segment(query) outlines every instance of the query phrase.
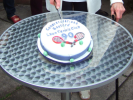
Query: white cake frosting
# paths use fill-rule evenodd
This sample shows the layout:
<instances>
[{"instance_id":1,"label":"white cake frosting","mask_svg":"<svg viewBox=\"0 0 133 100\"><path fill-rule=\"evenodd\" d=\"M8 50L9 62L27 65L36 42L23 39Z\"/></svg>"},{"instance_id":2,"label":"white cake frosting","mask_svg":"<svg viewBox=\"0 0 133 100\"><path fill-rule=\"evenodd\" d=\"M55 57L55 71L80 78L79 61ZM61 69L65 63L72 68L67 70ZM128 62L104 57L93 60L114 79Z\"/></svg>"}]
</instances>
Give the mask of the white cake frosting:
<instances>
[{"instance_id":1,"label":"white cake frosting","mask_svg":"<svg viewBox=\"0 0 133 100\"><path fill-rule=\"evenodd\" d=\"M65 19L61 20L59 20L53 21L44 26L42 30L39 38L38 39L38 47L41 53L44 54L45 57L54 61L64 63L68 63L77 62L82 60L87 57L90 53L90 51L88 51L88 49L93 47L93 42L89 31L84 25L79 22L75 20ZM75 39L75 35L81 39L74 42L76 38ZM71 44L67 44L67 43L68 42L72 43ZM62 42L59 41L62 40ZM45 51L46 55L44 53ZM59 43L56 42L58 41ZM64 41L68 41L66 42Z\"/></svg>"}]
</instances>

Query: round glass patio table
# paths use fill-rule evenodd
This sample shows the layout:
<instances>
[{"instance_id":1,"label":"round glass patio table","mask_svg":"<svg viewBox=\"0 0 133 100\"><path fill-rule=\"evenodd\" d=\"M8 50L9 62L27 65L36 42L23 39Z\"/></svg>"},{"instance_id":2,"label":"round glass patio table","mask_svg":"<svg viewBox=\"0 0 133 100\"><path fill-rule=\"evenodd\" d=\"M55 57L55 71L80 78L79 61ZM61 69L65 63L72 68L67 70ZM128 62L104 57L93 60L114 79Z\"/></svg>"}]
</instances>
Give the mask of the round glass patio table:
<instances>
[{"instance_id":1,"label":"round glass patio table","mask_svg":"<svg viewBox=\"0 0 133 100\"><path fill-rule=\"evenodd\" d=\"M47 60L42 56L38 49L37 44L38 35L41 31L44 26L49 22L60 19L57 12L53 13L49 12L50 13L44 13L26 18L8 28L0 37L0 63L1 67L9 76L17 81L22 84L29 87L42 90L54 92L61 92L65 93L74 92L90 89L96 88L104 85L113 81L123 74L130 65L132 61L133 57L133 40L131 34L121 25L115 22L108 18L99 15L82 12L68 11L70 12L60 12L63 19L69 19L76 20L83 24L87 27L91 34L93 41L93 48L91 57L90 57L83 61L79 63L75 64L69 64L65 65L54 63Z\"/></svg>"}]
</instances>

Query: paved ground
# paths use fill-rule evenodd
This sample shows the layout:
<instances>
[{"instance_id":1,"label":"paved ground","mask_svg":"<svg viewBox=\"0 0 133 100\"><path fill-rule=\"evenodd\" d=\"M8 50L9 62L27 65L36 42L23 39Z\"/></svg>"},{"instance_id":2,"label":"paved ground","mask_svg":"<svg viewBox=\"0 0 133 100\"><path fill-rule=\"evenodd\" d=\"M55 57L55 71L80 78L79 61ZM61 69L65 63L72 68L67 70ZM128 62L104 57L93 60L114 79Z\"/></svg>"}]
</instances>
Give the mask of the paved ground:
<instances>
[{"instance_id":1,"label":"paved ground","mask_svg":"<svg viewBox=\"0 0 133 100\"><path fill-rule=\"evenodd\" d=\"M41 91L32 89L24 86L16 82L9 77L0 69L0 100L38 100L49 100L47 99L54 100L60 100L61 93L60 95L60 93ZM119 78L120 82L119 83L120 87L119 92L119 100L133 100L133 88L132 90L133 84L133 63L128 70L124 73L124 75ZM115 100L115 81L101 87L91 90L91 99L89 100ZM12 23L11 22L7 20L5 11L4 10L2 4L0 4L0 34L2 34L6 29L12 25ZM133 23L132 19L133 17L133 12L129 13L126 13L123 17L123 19L118 22L122 25L133 35L133 27L132 29ZM20 16L23 19L28 17L31 16L30 7L29 5L17 5L16 8L16 14ZM102 8L110 14L110 9L108 5L109 5L109 0L103 0L103 3ZM80 100L78 93L73 93L72 96L72 100ZM44 6L44 12L46 11ZM110 19L110 16L109 17Z\"/></svg>"}]
</instances>

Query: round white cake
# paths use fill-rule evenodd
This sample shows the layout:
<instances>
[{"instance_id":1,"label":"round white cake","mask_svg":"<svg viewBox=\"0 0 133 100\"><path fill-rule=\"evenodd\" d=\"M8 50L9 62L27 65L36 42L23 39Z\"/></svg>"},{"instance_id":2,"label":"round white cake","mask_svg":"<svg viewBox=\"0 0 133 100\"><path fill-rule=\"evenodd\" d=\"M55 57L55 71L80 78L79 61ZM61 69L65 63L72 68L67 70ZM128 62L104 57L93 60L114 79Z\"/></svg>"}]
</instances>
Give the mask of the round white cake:
<instances>
[{"instance_id":1,"label":"round white cake","mask_svg":"<svg viewBox=\"0 0 133 100\"><path fill-rule=\"evenodd\" d=\"M38 47L40 51L44 56L50 60L61 63L72 63L81 61L85 59L89 55L91 51L93 46L93 42L89 31L84 25L79 22L75 20L65 19L61 19L63 20L58 20L50 22L46 25L43 28L41 32L38 36Z\"/></svg>"}]
</instances>

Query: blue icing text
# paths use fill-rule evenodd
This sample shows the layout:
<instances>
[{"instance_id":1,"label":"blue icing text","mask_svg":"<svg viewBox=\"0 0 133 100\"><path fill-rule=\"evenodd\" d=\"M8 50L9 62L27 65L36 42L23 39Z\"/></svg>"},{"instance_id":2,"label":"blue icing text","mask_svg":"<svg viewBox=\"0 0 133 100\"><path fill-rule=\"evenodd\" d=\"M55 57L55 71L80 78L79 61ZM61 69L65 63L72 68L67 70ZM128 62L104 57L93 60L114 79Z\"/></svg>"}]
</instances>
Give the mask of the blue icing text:
<instances>
[{"instance_id":1,"label":"blue icing text","mask_svg":"<svg viewBox=\"0 0 133 100\"><path fill-rule=\"evenodd\" d=\"M79 26L75 26L77 27L72 27L62 30L58 30L51 33L47 33L46 32L47 36L52 36L53 35L62 33L71 31L72 30L79 29L81 27Z\"/></svg>"},{"instance_id":2,"label":"blue icing text","mask_svg":"<svg viewBox=\"0 0 133 100\"><path fill-rule=\"evenodd\" d=\"M51 24L47 27L46 28L47 32L48 31L51 29L56 30L56 29L61 27L68 26L71 24L79 25L78 24L78 22L74 20L63 20L65 19L57 21L56 22Z\"/></svg>"},{"instance_id":3,"label":"blue icing text","mask_svg":"<svg viewBox=\"0 0 133 100\"><path fill-rule=\"evenodd\" d=\"M69 26L71 24L61 24L52 28L54 29L52 30L55 30L62 27Z\"/></svg>"}]
</instances>

